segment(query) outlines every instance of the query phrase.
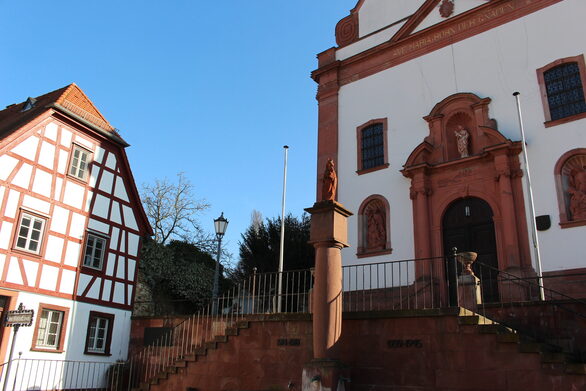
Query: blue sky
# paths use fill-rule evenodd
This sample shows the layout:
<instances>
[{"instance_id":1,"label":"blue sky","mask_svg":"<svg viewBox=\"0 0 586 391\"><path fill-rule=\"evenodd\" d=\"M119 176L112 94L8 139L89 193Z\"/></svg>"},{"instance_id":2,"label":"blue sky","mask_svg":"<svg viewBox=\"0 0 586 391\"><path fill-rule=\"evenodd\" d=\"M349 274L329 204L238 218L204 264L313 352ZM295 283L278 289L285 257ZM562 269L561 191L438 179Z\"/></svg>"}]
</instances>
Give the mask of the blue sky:
<instances>
[{"instance_id":1,"label":"blue sky","mask_svg":"<svg viewBox=\"0 0 586 391\"><path fill-rule=\"evenodd\" d=\"M73 1L18 1L0 0L0 36L4 38L0 67L0 107L23 101L29 96L37 96L74 82L80 86L109 121L131 145L127 150L137 184L152 182L156 178L173 178L182 171L194 185L197 197L206 199L212 207L199 217L203 227L213 232L213 220L223 211L230 222L225 238L227 248L237 261L240 236L249 224L251 211L256 208L266 217L280 216L283 172L283 145L290 145L287 202L287 212L299 215L315 201L317 121L316 85L310 78L310 72L317 67L316 54L335 45L334 26L356 4L356 0L309 0L147 1L129 0Z\"/></svg>"}]
</instances>

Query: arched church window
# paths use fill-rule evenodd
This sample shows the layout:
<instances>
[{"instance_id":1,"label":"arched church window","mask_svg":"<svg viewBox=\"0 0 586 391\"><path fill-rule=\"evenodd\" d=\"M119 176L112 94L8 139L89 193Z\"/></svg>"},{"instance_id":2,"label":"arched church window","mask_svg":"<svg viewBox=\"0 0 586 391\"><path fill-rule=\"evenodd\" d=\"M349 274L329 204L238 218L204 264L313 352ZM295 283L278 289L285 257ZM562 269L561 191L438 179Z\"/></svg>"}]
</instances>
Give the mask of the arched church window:
<instances>
[{"instance_id":1,"label":"arched church window","mask_svg":"<svg viewBox=\"0 0 586 391\"><path fill-rule=\"evenodd\" d=\"M579 148L570 151L563 155L558 161L555 167L555 176L560 214L560 224L562 228L567 228L577 226L586 225L586 148Z\"/></svg>"},{"instance_id":2,"label":"arched church window","mask_svg":"<svg viewBox=\"0 0 586 391\"><path fill-rule=\"evenodd\" d=\"M367 198L362 204L359 210L359 221L358 256L361 257L388 254L392 251L390 244L390 214L389 205L386 199L379 195L374 195Z\"/></svg>"},{"instance_id":3,"label":"arched church window","mask_svg":"<svg viewBox=\"0 0 586 391\"><path fill-rule=\"evenodd\" d=\"M542 96L546 121L546 126L581 118L586 117L586 70L583 56L577 56L558 60L544 67L537 70Z\"/></svg>"},{"instance_id":4,"label":"arched church window","mask_svg":"<svg viewBox=\"0 0 586 391\"><path fill-rule=\"evenodd\" d=\"M372 120L362 125L357 128L358 163L357 173L362 174L388 167L387 150L387 119L380 119Z\"/></svg>"}]
</instances>

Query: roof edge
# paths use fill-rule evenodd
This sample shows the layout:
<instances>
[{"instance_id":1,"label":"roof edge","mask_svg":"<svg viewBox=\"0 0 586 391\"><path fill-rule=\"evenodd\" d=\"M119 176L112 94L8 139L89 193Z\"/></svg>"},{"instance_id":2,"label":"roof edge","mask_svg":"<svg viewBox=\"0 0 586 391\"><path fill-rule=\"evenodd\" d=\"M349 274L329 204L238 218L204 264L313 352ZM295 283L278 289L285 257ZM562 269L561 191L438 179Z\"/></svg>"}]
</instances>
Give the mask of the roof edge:
<instances>
[{"instance_id":1,"label":"roof edge","mask_svg":"<svg viewBox=\"0 0 586 391\"><path fill-rule=\"evenodd\" d=\"M119 136L110 131L104 129L74 113L69 110L61 105L57 103L52 103L46 106L48 108L52 108L80 122L94 130L100 134L115 142L125 148L131 146L126 141Z\"/></svg>"}]
</instances>

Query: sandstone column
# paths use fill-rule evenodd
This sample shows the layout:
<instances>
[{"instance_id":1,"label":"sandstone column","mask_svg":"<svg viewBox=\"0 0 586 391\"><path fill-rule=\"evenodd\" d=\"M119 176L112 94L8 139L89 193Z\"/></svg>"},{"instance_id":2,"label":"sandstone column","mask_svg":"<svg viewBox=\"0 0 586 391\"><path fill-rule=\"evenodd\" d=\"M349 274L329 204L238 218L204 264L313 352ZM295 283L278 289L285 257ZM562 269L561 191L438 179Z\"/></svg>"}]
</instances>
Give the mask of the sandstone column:
<instances>
[{"instance_id":1,"label":"sandstone column","mask_svg":"<svg viewBox=\"0 0 586 391\"><path fill-rule=\"evenodd\" d=\"M315 388L315 382L319 381L321 387L336 390L342 366L336 359L335 346L340 337L342 328L343 289L342 284L342 266L341 249L347 246L347 217L353 215L340 204L333 200L323 200L315 203L313 207L306 209L311 215L310 243L316 248L314 283L312 301L313 323L313 361L305 365L303 372L303 390Z\"/></svg>"}]
</instances>

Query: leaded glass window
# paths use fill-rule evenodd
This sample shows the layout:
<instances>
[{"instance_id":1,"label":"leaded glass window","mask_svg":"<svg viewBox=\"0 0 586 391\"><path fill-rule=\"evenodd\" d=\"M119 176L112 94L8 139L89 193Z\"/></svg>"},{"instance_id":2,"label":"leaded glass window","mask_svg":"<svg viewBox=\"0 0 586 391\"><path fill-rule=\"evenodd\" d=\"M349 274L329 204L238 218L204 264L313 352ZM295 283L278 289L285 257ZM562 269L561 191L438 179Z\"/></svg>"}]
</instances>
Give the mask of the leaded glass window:
<instances>
[{"instance_id":1,"label":"leaded glass window","mask_svg":"<svg viewBox=\"0 0 586 391\"><path fill-rule=\"evenodd\" d=\"M361 169L367 169L379 166L384 164L384 146L383 123L376 123L361 130L361 149L362 165Z\"/></svg>"},{"instance_id":2,"label":"leaded glass window","mask_svg":"<svg viewBox=\"0 0 586 391\"><path fill-rule=\"evenodd\" d=\"M577 62L565 63L543 72L551 120L555 120L586 112L586 103L580 75L580 70Z\"/></svg>"}]
</instances>

